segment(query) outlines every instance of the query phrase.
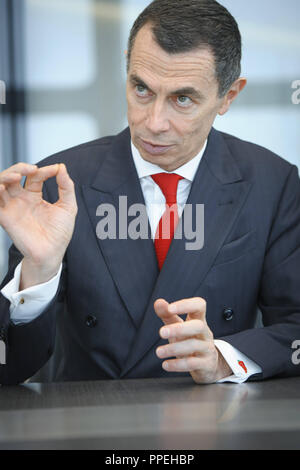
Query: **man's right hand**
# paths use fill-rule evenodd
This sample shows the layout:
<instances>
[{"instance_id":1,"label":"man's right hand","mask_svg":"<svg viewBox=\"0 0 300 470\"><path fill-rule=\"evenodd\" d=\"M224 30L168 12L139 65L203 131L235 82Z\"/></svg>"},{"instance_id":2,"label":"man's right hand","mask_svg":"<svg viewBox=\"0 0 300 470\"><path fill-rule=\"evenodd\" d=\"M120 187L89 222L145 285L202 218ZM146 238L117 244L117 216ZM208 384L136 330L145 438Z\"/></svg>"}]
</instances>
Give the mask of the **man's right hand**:
<instances>
[{"instance_id":1,"label":"man's right hand","mask_svg":"<svg viewBox=\"0 0 300 470\"><path fill-rule=\"evenodd\" d=\"M20 290L48 281L57 273L62 260L73 233L77 211L77 207L74 184L67 172L65 164L57 164L38 168L37 166L24 163L18 163L0 173L0 224L8 234L17 248L24 255L22 267ZM56 203L51 204L43 200L42 193L43 182L52 177L56 177L59 198ZM20 183L23 176L27 176L24 189Z\"/></svg>"}]
</instances>

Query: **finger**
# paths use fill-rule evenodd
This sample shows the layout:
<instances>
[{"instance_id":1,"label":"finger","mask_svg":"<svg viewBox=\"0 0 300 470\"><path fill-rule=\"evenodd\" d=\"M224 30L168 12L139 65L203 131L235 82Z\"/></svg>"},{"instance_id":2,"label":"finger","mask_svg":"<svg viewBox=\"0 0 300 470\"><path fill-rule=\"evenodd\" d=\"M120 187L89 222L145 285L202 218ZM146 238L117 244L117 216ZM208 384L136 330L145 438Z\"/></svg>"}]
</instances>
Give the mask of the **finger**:
<instances>
[{"instance_id":1,"label":"finger","mask_svg":"<svg viewBox=\"0 0 300 470\"><path fill-rule=\"evenodd\" d=\"M162 327L159 333L162 338L171 340L176 338L181 340L187 338L192 337L196 337L196 336L200 339L211 339L212 335L211 331L205 322L201 320L190 320L181 323L177 323L172 325L168 325L168 327Z\"/></svg>"},{"instance_id":2,"label":"finger","mask_svg":"<svg viewBox=\"0 0 300 470\"><path fill-rule=\"evenodd\" d=\"M0 185L0 204L1 208L4 208L8 203L10 199L10 197L6 189L5 185L1 184Z\"/></svg>"},{"instance_id":3,"label":"finger","mask_svg":"<svg viewBox=\"0 0 300 470\"><path fill-rule=\"evenodd\" d=\"M37 171L37 165L33 165L21 162L20 163L13 165L7 169L0 173L0 184L4 183L9 194L9 195L13 197L23 190L23 189L20 183L23 176L29 176Z\"/></svg>"},{"instance_id":4,"label":"finger","mask_svg":"<svg viewBox=\"0 0 300 470\"><path fill-rule=\"evenodd\" d=\"M3 184L6 191L6 195L13 196L18 190L19 192L19 187L21 190L20 182L22 178L22 175L18 173L12 173L14 172L10 173L1 174L1 184Z\"/></svg>"},{"instance_id":5,"label":"finger","mask_svg":"<svg viewBox=\"0 0 300 470\"><path fill-rule=\"evenodd\" d=\"M162 364L163 369L169 372L190 372L194 371L205 370L206 368L205 361L206 360L201 358L193 356L188 356L190 357L173 359L166 361L165 360Z\"/></svg>"},{"instance_id":6,"label":"finger","mask_svg":"<svg viewBox=\"0 0 300 470\"><path fill-rule=\"evenodd\" d=\"M55 169L52 164L52 166L43 167L39 169L37 167L33 170L28 172L28 168L25 174L27 171L27 176L24 187L20 183L20 177L22 178L23 174L19 173L14 173L19 176L19 180L17 179L9 184L6 184L6 188L8 192L11 197L17 197L26 191L39 193L42 191L43 181L52 176ZM11 173L7 173L3 176L10 177Z\"/></svg>"},{"instance_id":7,"label":"finger","mask_svg":"<svg viewBox=\"0 0 300 470\"><path fill-rule=\"evenodd\" d=\"M53 164L55 165L51 165L39 168L34 174L27 176L27 177L24 188L28 191L32 192L41 193L42 191L44 181L45 181L50 178L56 176L57 173L59 168L59 164Z\"/></svg>"},{"instance_id":8,"label":"finger","mask_svg":"<svg viewBox=\"0 0 300 470\"><path fill-rule=\"evenodd\" d=\"M37 171L37 165L33 165L21 162L20 163L13 165L0 173L0 183L5 184L8 194L13 197L22 191L22 187L20 183L23 176L27 176L32 174Z\"/></svg>"},{"instance_id":9,"label":"finger","mask_svg":"<svg viewBox=\"0 0 300 470\"><path fill-rule=\"evenodd\" d=\"M4 170L0 173L0 179L1 181L1 177L7 173L15 173L23 175L21 176L26 176L33 173L38 169L37 165L34 165L26 163L20 162Z\"/></svg>"},{"instance_id":10,"label":"finger","mask_svg":"<svg viewBox=\"0 0 300 470\"><path fill-rule=\"evenodd\" d=\"M179 317L179 316L169 312L168 308L169 304L166 300L162 299L157 299L154 304L154 309L159 318L162 320L165 325L167 325L172 324L177 322L182 323L183 319Z\"/></svg>"},{"instance_id":11,"label":"finger","mask_svg":"<svg viewBox=\"0 0 300 470\"><path fill-rule=\"evenodd\" d=\"M69 208L72 207L77 211L77 204L75 191L74 187L74 183L70 177L67 170L65 164L60 164L58 173L56 179L58 186L59 199L57 203L61 207L65 206Z\"/></svg>"},{"instance_id":12,"label":"finger","mask_svg":"<svg viewBox=\"0 0 300 470\"><path fill-rule=\"evenodd\" d=\"M0 174L0 184L7 184L19 182L22 178L22 176L20 173L12 172L4 172Z\"/></svg>"},{"instance_id":13,"label":"finger","mask_svg":"<svg viewBox=\"0 0 300 470\"><path fill-rule=\"evenodd\" d=\"M188 314L189 318L205 320L206 314L206 302L203 298L199 297L195 297L193 298L180 300L175 302L171 303L168 308L169 312L177 315Z\"/></svg>"},{"instance_id":14,"label":"finger","mask_svg":"<svg viewBox=\"0 0 300 470\"><path fill-rule=\"evenodd\" d=\"M176 357L192 355L194 354L201 355L210 354L212 346L208 341L203 341L195 338L191 338L186 340L178 342L170 343L163 346L158 347L156 351L157 356L160 358Z\"/></svg>"}]
</instances>

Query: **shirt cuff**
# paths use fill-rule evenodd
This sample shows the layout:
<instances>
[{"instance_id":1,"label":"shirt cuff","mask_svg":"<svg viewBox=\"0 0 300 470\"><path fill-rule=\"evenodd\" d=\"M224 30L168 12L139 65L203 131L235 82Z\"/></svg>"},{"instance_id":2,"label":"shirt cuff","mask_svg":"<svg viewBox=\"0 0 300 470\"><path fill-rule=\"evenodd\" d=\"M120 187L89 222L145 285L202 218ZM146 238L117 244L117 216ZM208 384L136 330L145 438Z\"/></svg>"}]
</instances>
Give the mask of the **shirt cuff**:
<instances>
[{"instance_id":1,"label":"shirt cuff","mask_svg":"<svg viewBox=\"0 0 300 470\"><path fill-rule=\"evenodd\" d=\"M22 264L22 260L15 269L13 279L2 288L1 292L10 302L10 319L15 324L26 323L32 321L40 315L50 303L56 294L62 269L62 262L57 274L47 282L30 287L23 290L19 291Z\"/></svg>"},{"instance_id":2,"label":"shirt cuff","mask_svg":"<svg viewBox=\"0 0 300 470\"><path fill-rule=\"evenodd\" d=\"M231 376L221 379L217 383L229 382L238 383L242 383L248 380L252 375L257 374L262 372L262 368L245 355L235 348L230 344L222 340L215 340L214 343L217 348L218 349L233 372Z\"/></svg>"}]
</instances>

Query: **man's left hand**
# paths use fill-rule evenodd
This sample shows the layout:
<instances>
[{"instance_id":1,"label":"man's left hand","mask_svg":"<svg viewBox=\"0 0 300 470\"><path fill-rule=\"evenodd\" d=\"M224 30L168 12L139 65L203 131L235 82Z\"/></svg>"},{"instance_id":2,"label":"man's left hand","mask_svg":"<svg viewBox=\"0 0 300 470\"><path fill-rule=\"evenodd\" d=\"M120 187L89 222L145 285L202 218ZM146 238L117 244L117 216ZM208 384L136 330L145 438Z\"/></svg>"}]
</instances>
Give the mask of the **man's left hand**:
<instances>
[{"instance_id":1,"label":"man's left hand","mask_svg":"<svg viewBox=\"0 0 300 470\"><path fill-rule=\"evenodd\" d=\"M230 376L233 372L221 354L215 346L213 334L208 326L206 322L206 301L198 297L180 300L170 304L162 298L155 301L154 306L155 311L159 318L163 321L164 325L160 330L160 336L164 339L168 339L169 344L158 347L156 351L157 357L165 359L176 356L176 359L168 359L163 362L162 367L169 372L189 372L197 384L205 384L214 383L223 378ZM187 314L185 322L179 315Z\"/></svg>"}]
</instances>

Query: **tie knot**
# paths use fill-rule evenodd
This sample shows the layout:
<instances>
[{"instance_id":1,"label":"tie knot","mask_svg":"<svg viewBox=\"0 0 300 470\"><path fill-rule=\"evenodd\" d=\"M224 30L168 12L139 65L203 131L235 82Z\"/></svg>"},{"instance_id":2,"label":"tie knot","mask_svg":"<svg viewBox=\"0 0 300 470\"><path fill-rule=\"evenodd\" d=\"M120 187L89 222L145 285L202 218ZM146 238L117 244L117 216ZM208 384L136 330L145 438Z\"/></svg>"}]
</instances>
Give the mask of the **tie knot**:
<instances>
[{"instance_id":1,"label":"tie knot","mask_svg":"<svg viewBox=\"0 0 300 470\"><path fill-rule=\"evenodd\" d=\"M178 184L181 179L184 179L181 176L174 173L158 173L160 174L152 175L152 178L155 182L160 188L164 195L166 199L166 203L169 204L175 204L177 201L177 192Z\"/></svg>"}]
</instances>

